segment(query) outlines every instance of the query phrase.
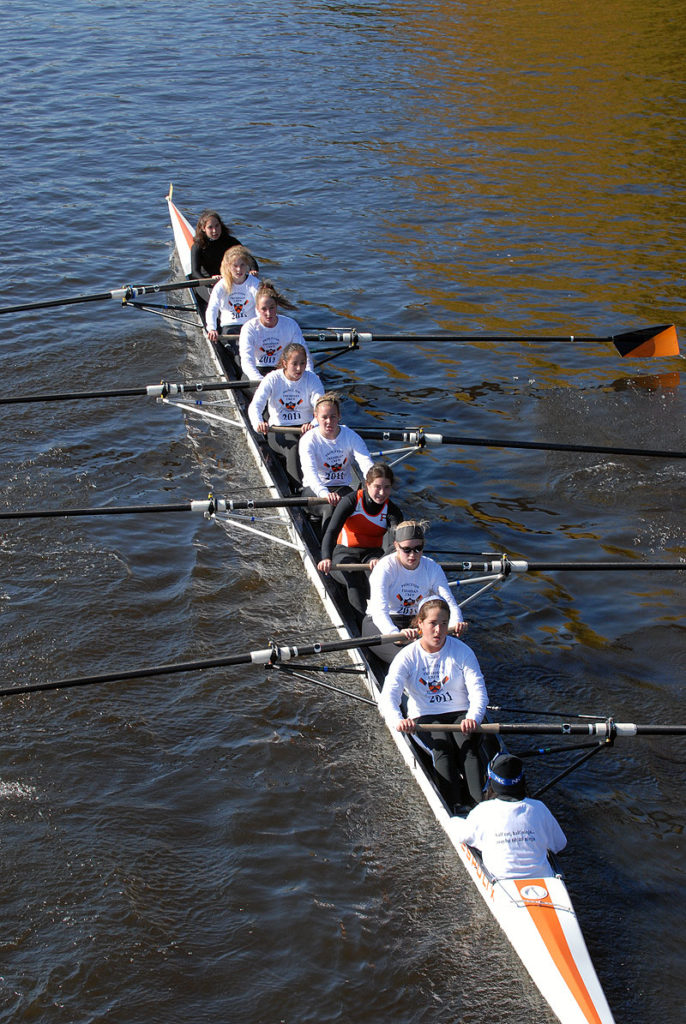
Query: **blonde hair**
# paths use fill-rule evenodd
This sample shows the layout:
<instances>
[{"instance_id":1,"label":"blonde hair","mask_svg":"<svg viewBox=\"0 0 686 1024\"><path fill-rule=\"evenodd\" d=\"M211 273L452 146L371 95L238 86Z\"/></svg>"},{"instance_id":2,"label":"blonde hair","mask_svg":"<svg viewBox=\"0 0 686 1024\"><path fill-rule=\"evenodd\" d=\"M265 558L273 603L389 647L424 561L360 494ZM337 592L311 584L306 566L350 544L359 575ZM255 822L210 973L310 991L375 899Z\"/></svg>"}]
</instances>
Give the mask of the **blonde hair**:
<instances>
[{"instance_id":1,"label":"blonde hair","mask_svg":"<svg viewBox=\"0 0 686 1024\"><path fill-rule=\"evenodd\" d=\"M251 253L245 246L239 245L234 245L225 252L220 265L220 275L229 289L235 284L230 268L230 264L238 260L244 261L249 270L254 263L254 258Z\"/></svg>"}]
</instances>

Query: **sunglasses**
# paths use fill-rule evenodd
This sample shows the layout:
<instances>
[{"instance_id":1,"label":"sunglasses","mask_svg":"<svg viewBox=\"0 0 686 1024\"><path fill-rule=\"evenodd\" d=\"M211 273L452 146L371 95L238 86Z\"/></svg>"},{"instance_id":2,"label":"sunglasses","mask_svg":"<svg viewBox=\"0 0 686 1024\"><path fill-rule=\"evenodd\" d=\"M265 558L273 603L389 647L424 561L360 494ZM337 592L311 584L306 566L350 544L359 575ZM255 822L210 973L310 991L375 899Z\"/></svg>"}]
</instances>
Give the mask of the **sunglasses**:
<instances>
[{"instance_id":1,"label":"sunglasses","mask_svg":"<svg viewBox=\"0 0 686 1024\"><path fill-rule=\"evenodd\" d=\"M423 544L411 546L403 546L399 544L398 547L399 550L406 554L413 553L418 553L422 551L424 547Z\"/></svg>"}]
</instances>

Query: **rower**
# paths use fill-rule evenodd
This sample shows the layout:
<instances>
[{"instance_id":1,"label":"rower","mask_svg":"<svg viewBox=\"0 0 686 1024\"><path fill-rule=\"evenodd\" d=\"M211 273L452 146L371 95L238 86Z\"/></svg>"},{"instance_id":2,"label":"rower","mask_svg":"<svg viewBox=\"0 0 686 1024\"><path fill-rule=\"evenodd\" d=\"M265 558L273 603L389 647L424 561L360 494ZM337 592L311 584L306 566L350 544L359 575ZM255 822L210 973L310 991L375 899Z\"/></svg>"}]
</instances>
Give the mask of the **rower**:
<instances>
[{"instance_id":1,"label":"rower","mask_svg":"<svg viewBox=\"0 0 686 1024\"><path fill-rule=\"evenodd\" d=\"M463 822L456 821L457 836L462 842L480 849L485 868L497 878L540 878L556 874L548 859L548 851L559 852L566 846L566 837L557 821L544 803L526 796L526 783L522 760L515 756L507 753L498 753L487 767L489 788L486 799L473 808Z\"/></svg>"},{"instance_id":2,"label":"rower","mask_svg":"<svg viewBox=\"0 0 686 1024\"><path fill-rule=\"evenodd\" d=\"M284 463L292 490L299 490L301 483L298 456L298 442L302 434L314 427L314 406L324 391L321 379L313 372L306 369L307 355L304 345L292 342L284 348L279 367L262 378L248 409L249 419L254 430L268 438L268 444ZM286 432L269 431L269 425L294 428ZM267 420L263 419L266 406Z\"/></svg>"},{"instance_id":3,"label":"rower","mask_svg":"<svg viewBox=\"0 0 686 1024\"><path fill-rule=\"evenodd\" d=\"M245 247L238 245L227 250L222 259L220 267L221 278L212 289L205 318L208 340L216 342L219 338L219 329L225 329L229 333L238 333L241 325L255 315L255 297L260 283L258 278L249 272L253 255Z\"/></svg>"},{"instance_id":4,"label":"rower","mask_svg":"<svg viewBox=\"0 0 686 1024\"><path fill-rule=\"evenodd\" d=\"M476 655L464 642L448 635L451 612L447 602L439 597L432 596L421 600L415 622L419 638L401 650L391 664L379 702L379 707L388 724L399 732L413 733L419 723L460 724L460 731L431 730L421 733L421 742L429 751L446 800L451 809L462 808L467 802L478 803L482 798L482 783L478 752L478 734L474 731L483 719L488 701L487 691ZM406 693L406 706L401 702Z\"/></svg>"},{"instance_id":5,"label":"rower","mask_svg":"<svg viewBox=\"0 0 686 1024\"><path fill-rule=\"evenodd\" d=\"M329 521L322 540L321 559L317 566L320 571L331 576L346 588L348 602L356 614L359 626L365 613L369 594L369 571L364 569L347 571L332 570L332 564L365 563L372 569L391 545L395 528L403 518L401 509L389 499L394 482L394 472L387 463L379 462L373 464L367 472L364 485L356 491L346 495L339 501Z\"/></svg>"},{"instance_id":6,"label":"rower","mask_svg":"<svg viewBox=\"0 0 686 1024\"><path fill-rule=\"evenodd\" d=\"M362 626L362 634L367 636L401 631L408 642L418 636L418 630L411 625L422 598L434 595L444 598L450 612L449 630L457 637L467 629L461 611L454 598L443 570L437 562L424 554L426 523L408 519L398 525L394 534L393 551L379 560L369 576L370 596ZM398 653L398 644L390 642L374 648L374 655L387 665Z\"/></svg>"},{"instance_id":7,"label":"rower","mask_svg":"<svg viewBox=\"0 0 686 1024\"><path fill-rule=\"evenodd\" d=\"M206 209L199 216L190 252L191 270L188 279L195 280L219 276L221 261L227 249L242 244L232 233L215 210ZM210 293L210 288L201 287L194 290L199 301L200 312L204 316ZM254 274L259 274L258 264L252 256L250 270Z\"/></svg>"},{"instance_id":8,"label":"rower","mask_svg":"<svg viewBox=\"0 0 686 1024\"><path fill-rule=\"evenodd\" d=\"M278 306L293 310L295 305L278 292L272 281L262 281L255 296L256 315L241 326L239 338L239 358L242 371L246 379L259 381L262 376L278 367L285 348L290 343L297 343L305 349L307 356L306 370L313 371L312 360L299 325L293 318L278 313Z\"/></svg>"},{"instance_id":9,"label":"rower","mask_svg":"<svg viewBox=\"0 0 686 1024\"><path fill-rule=\"evenodd\" d=\"M362 438L348 427L340 423L341 410L339 396L330 391L319 398L315 406L316 427L301 438L299 445L299 452L302 470L303 496L325 497L329 503L312 510L313 514L321 517L322 527L326 524L341 497L352 492L352 469L355 464L363 476L371 468L373 461Z\"/></svg>"}]
</instances>

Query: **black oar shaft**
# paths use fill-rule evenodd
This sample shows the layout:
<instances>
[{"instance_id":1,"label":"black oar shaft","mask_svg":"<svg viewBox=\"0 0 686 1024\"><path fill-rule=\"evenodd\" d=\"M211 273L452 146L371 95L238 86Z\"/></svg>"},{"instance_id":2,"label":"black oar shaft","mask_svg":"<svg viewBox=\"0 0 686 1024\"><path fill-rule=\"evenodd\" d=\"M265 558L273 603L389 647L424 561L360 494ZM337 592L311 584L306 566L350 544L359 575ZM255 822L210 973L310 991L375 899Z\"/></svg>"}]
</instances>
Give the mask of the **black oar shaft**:
<instances>
[{"instance_id":1,"label":"black oar shaft","mask_svg":"<svg viewBox=\"0 0 686 1024\"><path fill-rule=\"evenodd\" d=\"M302 645L279 646L275 644L267 648L234 655L134 669L68 678L57 681L35 683L0 689L0 697L101 684L112 682L148 678L163 675L242 665L270 665L300 657L345 651L356 648L363 649L403 639L401 632L346 640L319 642Z\"/></svg>"},{"instance_id":2,"label":"black oar shaft","mask_svg":"<svg viewBox=\"0 0 686 1024\"><path fill-rule=\"evenodd\" d=\"M681 459L686 458L686 452L682 451L638 448L621 446L578 444L555 442L543 442L509 441L501 439L487 438L481 439L458 436L452 436L440 435L442 439L440 443L449 445L462 446L493 447L507 449L551 451L650 457L657 457L673 459Z\"/></svg>"},{"instance_id":3,"label":"black oar shaft","mask_svg":"<svg viewBox=\"0 0 686 1024\"><path fill-rule=\"evenodd\" d=\"M686 458L686 452L682 451L601 445L577 444L558 442L530 441L517 441L494 438L480 438L458 435L446 435L422 429L385 428L381 426L377 429L371 428L356 429L357 433L365 439L377 439L383 441L399 441L407 444L430 445L449 445L471 447L490 447L508 449L569 452L678 459Z\"/></svg>"},{"instance_id":4,"label":"black oar shaft","mask_svg":"<svg viewBox=\"0 0 686 1024\"><path fill-rule=\"evenodd\" d=\"M670 357L680 355L677 331L673 324L642 328L603 337L582 337L573 335L555 336L522 335L518 336L466 335L390 335L362 333L354 329L346 331L324 329L316 333L310 333L307 338L323 342L341 342L347 344L347 350L358 349L360 344L374 341L396 343L487 343L491 344L526 343L553 343L557 344L582 343L612 343L621 357Z\"/></svg>"},{"instance_id":5,"label":"black oar shaft","mask_svg":"<svg viewBox=\"0 0 686 1024\"><path fill-rule=\"evenodd\" d=\"M0 520L16 520L46 518L61 518L93 516L141 514L173 513L209 510L209 504L204 502L206 509L194 508L194 503L186 502L177 504L124 506L116 507L59 509L47 509L20 511L0 512Z\"/></svg>"},{"instance_id":6,"label":"black oar shaft","mask_svg":"<svg viewBox=\"0 0 686 1024\"><path fill-rule=\"evenodd\" d=\"M517 573L532 571L615 571L686 570L686 562L640 562L636 561L614 562L532 562L520 560L510 562L501 560L489 561L439 561L441 568L446 572L456 572L507 573L511 571ZM367 563L347 563L332 563L332 570L342 572L371 571L371 566Z\"/></svg>"},{"instance_id":7,"label":"black oar shaft","mask_svg":"<svg viewBox=\"0 0 686 1024\"><path fill-rule=\"evenodd\" d=\"M43 509L19 511L0 511L0 520L16 520L46 518L61 518L112 515L148 514L191 512L211 515L220 512L239 510L266 509L282 507L314 507L327 504L327 498L309 497L285 497L270 499L237 499L209 498L205 500L190 501L181 503L91 508L53 509Z\"/></svg>"},{"instance_id":8,"label":"black oar shaft","mask_svg":"<svg viewBox=\"0 0 686 1024\"><path fill-rule=\"evenodd\" d=\"M125 303L136 296L153 294L188 288L215 284L216 278L205 278L148 286L126 286L105 292L53 300L46 300L0 308L0 314L23 312L76 304L118 299Z\"/></svg>"},{"instance_id":9,"label":"black oar shaft","mask_svg":"<svg viewBox=\"0 0 686 1024\"><path fill-rule=\"evenodd\" d=\"M40 402L52 402L72 400L96 399L120 397L153 397L184 396L197 398L205 392L225 391L255 387L255 382L241 380L239 381L216 381L179 383L167 382L139 387L120 388L82 392L65 392L12 396L0 396L0 405L13 404L24 404Z\"/></svg>"},{"instance_id":10,"label":"black oar shaft","mask_svg":"<svg viewBox=\"0 0 686 1024\"><path fill-rule=\"evenodd\" d=\"M686 562L662 562L648 561L644 562L627 560L622 562L539 562L531 561L527 562L527 571L541 572L552 571L619 571L686 570Z\"/></svg>"}]
</instances>

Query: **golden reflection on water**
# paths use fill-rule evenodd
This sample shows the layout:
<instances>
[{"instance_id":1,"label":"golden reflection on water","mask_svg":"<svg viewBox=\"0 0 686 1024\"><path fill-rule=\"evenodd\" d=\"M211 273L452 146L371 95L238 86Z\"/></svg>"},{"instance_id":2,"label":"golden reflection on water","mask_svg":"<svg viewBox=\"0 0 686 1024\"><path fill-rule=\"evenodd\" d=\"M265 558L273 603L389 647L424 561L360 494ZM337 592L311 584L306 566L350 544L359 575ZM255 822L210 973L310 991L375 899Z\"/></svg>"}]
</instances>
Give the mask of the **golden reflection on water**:
<instances>
[{"instance_id":1,"label":"golden reflection on water","mask_svg":"<svg viewBox=\"0 0 686 1024\"><path fill-rule=\"evenodd\" d=\"M448 331L468 324L511 331L519 324L534 329L565 324L573 334L583 325L621 320L651 323L684 308L678 278L683 277L682 232L684 53L686 49L686 19L681 5L665 2L648 5L633 0L602 6L588 0L570 5L542 5L524 1L513 5L434 3L417 7L397 4L388 25L394 46L412 71L394 97L403 108L408 132L400 142L394 135L386 144L390 175L403 180L415 199L400 220L393 218L379 244L409 266L408 287L446 312L437 322Z\"/></svg>"}]
</instances>

